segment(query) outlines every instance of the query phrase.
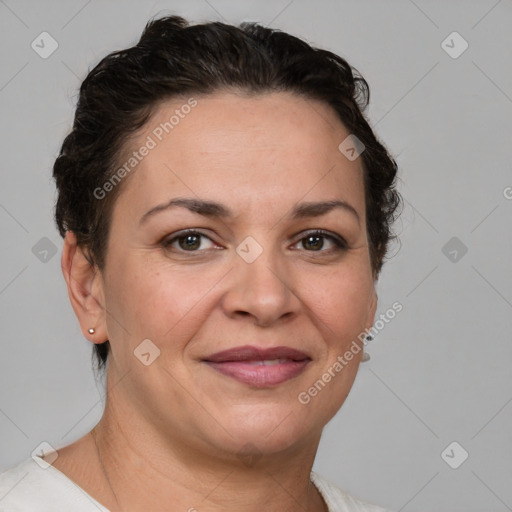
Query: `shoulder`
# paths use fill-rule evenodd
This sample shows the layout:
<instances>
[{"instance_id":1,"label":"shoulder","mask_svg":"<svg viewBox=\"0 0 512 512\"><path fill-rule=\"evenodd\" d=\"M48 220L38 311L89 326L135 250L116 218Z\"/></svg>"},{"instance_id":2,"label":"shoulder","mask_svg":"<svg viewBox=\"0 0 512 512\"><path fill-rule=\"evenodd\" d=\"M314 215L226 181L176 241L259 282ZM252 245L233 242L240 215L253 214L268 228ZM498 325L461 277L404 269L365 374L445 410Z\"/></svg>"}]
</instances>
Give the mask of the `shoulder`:
<instances>
[{"instance_id":1,"label":"shoulder","mask_svg":"<svg viewBox=\"0 0 512 512\"><path fill-rule=\"evenodd\" d=\"M329 512L391 512L383 508L358 499L339 488L333 483L322 477L318 474L314 472L311 472L311 479L319 491L329 507Z\"/></svg>"},{"instance_id":2,"label":"shoulder","mask_svg":"<svg viewBox=\"0 0 512 512\"><path fill-rule=\"evenodd\" d=\"M17 465L0 474L0 512L52 512L57 509L69 508L75 512L107 512L109 511L96 501L62 473L39 457L30 457Z\"/></svg>"}]
</instances>

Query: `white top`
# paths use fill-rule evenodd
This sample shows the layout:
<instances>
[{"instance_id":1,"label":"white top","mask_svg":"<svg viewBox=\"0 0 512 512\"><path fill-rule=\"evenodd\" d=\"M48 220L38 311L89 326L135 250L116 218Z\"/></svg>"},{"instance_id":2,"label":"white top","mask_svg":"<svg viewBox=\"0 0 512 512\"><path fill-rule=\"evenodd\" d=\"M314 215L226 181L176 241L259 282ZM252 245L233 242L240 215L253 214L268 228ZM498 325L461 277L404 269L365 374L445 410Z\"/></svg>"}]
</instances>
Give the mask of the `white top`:
<instances>
[{"instance_id":1,"label":"white top","mask_svg":"<svg viewBox=\"0 0 512 512\"><path fill-rule=\"evenodd\" d=\"M36 455L25 460L16 466L0 474L0 512L53 512L58 509L68 512L110 512L63 473ZM350 495L312 471L311 480L327 503L329 512L390 512L382 508L362 501Z\"/></svg>"}]
</instances>

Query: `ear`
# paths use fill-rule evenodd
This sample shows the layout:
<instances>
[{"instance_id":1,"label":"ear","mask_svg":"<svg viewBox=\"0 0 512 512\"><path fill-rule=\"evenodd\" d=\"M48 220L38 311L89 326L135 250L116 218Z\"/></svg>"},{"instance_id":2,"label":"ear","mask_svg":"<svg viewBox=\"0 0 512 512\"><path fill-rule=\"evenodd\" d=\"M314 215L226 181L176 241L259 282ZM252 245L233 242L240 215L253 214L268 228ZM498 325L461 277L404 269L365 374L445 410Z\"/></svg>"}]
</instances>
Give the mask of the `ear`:
<instances>
[{"instance_id":1,"label":"ear","mask_svg":"<svg viewBox=\"0 0 512 512\"><path fill-rule=\"evenodd\" d=\"M375 287L375 281L371 293L365 328L369 331L373 325L377 308L378 302L378 296Z\"/></svg>"},{"instance_id":2,"label":"ear","mask_svg":"<svg viewBox=\"0 0 512 512\"><path fill-rule=\"evenodd\" d=\"M64 242L61 264L62 270L67 286L69 298L72 306L79 321L84 336L92 342L98 344L107 341L108 337L106 326L104 293L102 276L98 268L90 264L81 248L77 246L76 235L71 231L67 231ZM89 333L90 328L96 329L94 334Z\"/></svg>"}]
</instances>

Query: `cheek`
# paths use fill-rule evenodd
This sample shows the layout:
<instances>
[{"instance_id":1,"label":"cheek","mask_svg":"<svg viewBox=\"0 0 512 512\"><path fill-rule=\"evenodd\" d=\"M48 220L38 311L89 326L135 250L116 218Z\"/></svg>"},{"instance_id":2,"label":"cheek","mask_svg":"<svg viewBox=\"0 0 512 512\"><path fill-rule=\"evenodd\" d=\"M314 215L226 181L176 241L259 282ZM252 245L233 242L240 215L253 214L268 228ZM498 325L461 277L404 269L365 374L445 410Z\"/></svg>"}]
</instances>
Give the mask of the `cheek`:
<instances>
[{"instance_id":1,"label":"cheek","mask_svg":"<svg viewBox=\"0 0 512 512\"><path fill-rule=\"evenodd\" d=\"M208 293L212 289L222 276L219 271L196 265L185 266L168 262L160 255L153 258L145 258L141 261L135 257L119 268L113 283L111 295L116 298L117 305L111 309L116 310L126 325L126 329L136 342L146 338L152 339L160 348L169 345L169 339L173 340L172 347L179 347L180 341L193 334L204 319Z\"/></svg>"},{"instance_id":2,"label":"cheek","mask_svg":"<svg viewBox=\"0 0 512 512\"><path fill-rule=\"evenodd\" d=\"M322 415L325 421L329 420L338 410L345 400L355 380L363 347L359 335L363 332L369 306L369 297L374 283L366 277L365 265L361 264L339 269L335 274L331 274L328 279L323 279L323 287L317 287L318 293L315 303L317 307L313 311L325 327L326 356L317 371L315 382L311 382L311 387L305 390L307 399L311 401L311 408L314 414Z\"/></svg>"},{"instance_id":3,"label":"cheek","mask_svg":"<svg viewBox=\"0 0 512 512\"><path fill-rule=\"evenodd\" d=\"M301 285L303 290L302 295L307 306L325 326L330 338L341 339L345 340L353 337L363 330L366 320L373 283L368 278L364 267L362 265L341 267L336 270L331 269L315 276L310 275L302 279Z\"/></svg>"}]
</instances>

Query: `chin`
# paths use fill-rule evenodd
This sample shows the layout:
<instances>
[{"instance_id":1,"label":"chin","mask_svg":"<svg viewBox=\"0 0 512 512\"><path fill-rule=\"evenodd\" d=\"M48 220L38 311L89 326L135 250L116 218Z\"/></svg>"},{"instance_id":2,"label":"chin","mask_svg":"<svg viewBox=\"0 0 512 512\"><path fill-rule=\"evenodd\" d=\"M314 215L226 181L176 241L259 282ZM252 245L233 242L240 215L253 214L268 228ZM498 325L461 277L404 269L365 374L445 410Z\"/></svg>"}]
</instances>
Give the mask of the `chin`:
<instances>
[{"instance_id":1,"label":"chin","mask_svg":"<svg viewBox=\"0 0 512 512\"><path fill-rule=\"evenodd\" d=\"M245 407L237 411L218 411L223 420L222 424L230 435L223 431L222 439L212 440L219 448L237 453L241 450L253 450L258 453L272 455L288 449L295 445L299 445L311 437L320 434L324 425L318 422L318 416L314 418L304 417L304 409L297 411L292 406L287 407L277 404Z\"/></svg>"}]
</instances>

